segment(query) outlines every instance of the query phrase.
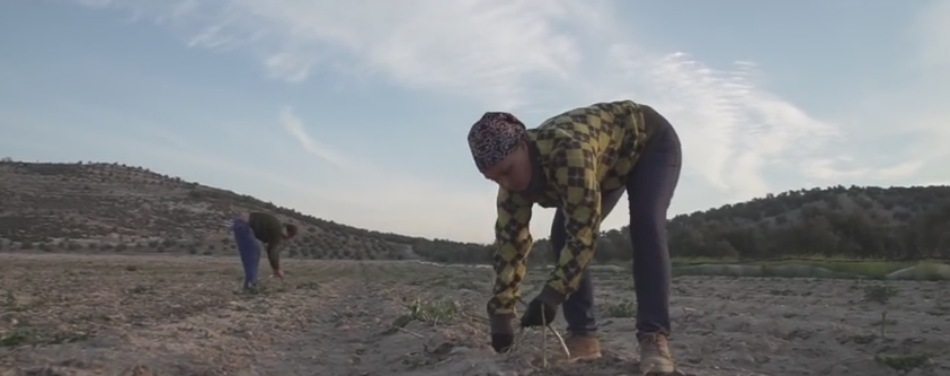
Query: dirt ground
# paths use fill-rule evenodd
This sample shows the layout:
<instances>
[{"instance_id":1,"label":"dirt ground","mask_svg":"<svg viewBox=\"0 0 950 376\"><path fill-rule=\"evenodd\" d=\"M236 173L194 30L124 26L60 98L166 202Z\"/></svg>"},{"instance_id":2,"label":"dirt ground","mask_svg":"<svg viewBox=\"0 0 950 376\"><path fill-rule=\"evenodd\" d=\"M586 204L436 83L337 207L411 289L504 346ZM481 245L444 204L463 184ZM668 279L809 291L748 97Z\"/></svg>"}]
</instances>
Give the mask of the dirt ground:
<instances>
[{"instance_id":1,"label":"dirt ground","mask_svg":"<svg viewBox=\"0 0 950 376\"><path fill-rule=\"evenodd\" d=\"M627 273L596 271L605 358L590 363L564 364L556 339L549 335L548 353L552 363L545 369L540 368L541 334L531 331L513 354L496 355L489 349L484 305L491 275L487 269L445 267L399 262L316 261L286 260L287 281L269 280L260 294L239 294L240 268L236 258L151 256L33 255L1 254L0 259L0 375L271 375L410 376L553 375L637 375L632 281ZM887 288L874 287L882 282L830 280L680 277L673 284L674 353L684 374L701 376L804 375L950 375L950 284L937 282L890 282ZM527 299L541 286L545 272L535 271L522 291ZM893 291L887 305L866 300L871 291ZM883 339L880 326L884 308L888 311Z\"/></svg>"}]
</instances>

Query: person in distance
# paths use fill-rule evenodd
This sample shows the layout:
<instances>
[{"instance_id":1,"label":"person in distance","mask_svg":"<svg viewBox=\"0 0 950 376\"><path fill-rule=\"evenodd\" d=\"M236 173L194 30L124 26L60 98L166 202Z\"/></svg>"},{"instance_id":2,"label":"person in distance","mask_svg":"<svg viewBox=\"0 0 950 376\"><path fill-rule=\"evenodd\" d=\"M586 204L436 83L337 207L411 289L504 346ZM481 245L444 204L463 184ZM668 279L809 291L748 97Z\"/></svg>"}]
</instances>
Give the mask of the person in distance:
<instances>
[{"instance_id":1,"label":"person in distance","mask_svg":"<svg viewBox=\"0 0 950 376\"><path fill-rule=\"evenodd\" d=\"M232 222L231 227L241 260L245 275L244 286L245 291L253 290L257 285L261 248L259 242L265 244L267 255L274 277L283 279L284 273L280 265L279 253L282 246L297 235L297 227L292 224L284 224L274 215L261 212L241 212L236 215Z\"/></svg>"},{"instance_id":2,"label":"person in distance","mask_svg":"<svg viewBox=\"0 0 950 376\"><path fill-rule=\"evenodd\" d=\"M633 271L638 306L637 325L641 372L645 374L666 374L674 372L674 360L669 350L668 339L670 335L669 292L671 268L666 235L667 212L679 179L682 161L680 141L671 124L652 107L627 100L595 104L570 110L546 120L538 127L529 129L513 114L502 112L487 112L472 126L468 135L469 146L479 172L499 185L497 197L496 248L493 258L495 277L492 296L486 304L490 319L492 347L499 352L508 351L512 346L519 286L526 274L526 260L533 243L529 228L533 205L557 208L550 237L558 264L541 292L529 304L520 321L521 328L547 325L554 319L560 305L568 325L569 336L566 340L573 360L599 358L601 354L594 311L594 292L588 265L593 255L601 223L626 190L628 196L630 236L632 241Z\"/></svg>"}]
</instances>

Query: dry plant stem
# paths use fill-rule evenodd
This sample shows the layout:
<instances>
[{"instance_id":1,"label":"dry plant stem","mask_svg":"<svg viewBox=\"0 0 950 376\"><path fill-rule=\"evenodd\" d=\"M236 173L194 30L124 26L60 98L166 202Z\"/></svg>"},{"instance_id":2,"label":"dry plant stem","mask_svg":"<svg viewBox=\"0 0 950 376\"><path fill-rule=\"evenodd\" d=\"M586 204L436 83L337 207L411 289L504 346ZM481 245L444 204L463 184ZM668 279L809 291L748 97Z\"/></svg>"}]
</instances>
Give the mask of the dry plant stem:
<instances>
[{"instance_id":1,"label":"dry plant stem","mask_svg":"<svg viewBox=\"0 0 950 376\"><path fill-rule=\"evenodd\" d=\"M886 311L882 311L881 322L881 339L886 338L886 333L887 317L887 313Z\"/></svg>"},{"instance_id":2,"label":"dry plant stem","mask_svg":"<svg viewBox=\"0 0 950 376\"><path fill-rule=\"evenodd\" d=\"M571 358L570 352L562 336L553 328L549 326L547 328L555 335L559 342L563 351L564 351L566 358L569 359Z\"/></svg>"},{"instance_id":3,"label":"dry plant stem","mask_svg":"<svg viewBox=\"0 0 950 376\"><path fill-rule=\"evenodd\" d=\"M425 339L425 336L421 335L421 334L410 331L404 328L398 327L396 327L397 330L410 334L419 338L421 338Z\"/></svg>"},{"instance_id":4,"label":"dry plant stem","mask_svg":"<svg viewBox=\"0 0 950 376\"><path fill-rule=\"evenodd\" d=\"M546 327L553 333L558 340L562 350L567 358L570 359L570 352L566 345L565 341L558 331L554 330L551 326ZM524 327L518 331L518 339L516 343L511 350L512 351L522 348L524 343L527 338L527 332Z\"/></svg>"},{"instance_id":5,"label":"dry plant stem","mask_svg":"<svg viewBox=\"0 0 950 376\"><path fill-rule=\"evenodd\" d=\"M542 360L542 368L547 368L548 364L547 359L546 342L547 344L547 330L544 328L542 328L542 340L541 344ZM543 308L541 311L542 322L546 322L545 313Z\"/></svg>"},{"instance_id":6,"label":"dry plant stem","mask_svg":"<svg viewBox=\"0 0 950 376\"><path fill-rule=\"evenodd\" d=\"M516 344L513 349L514 350L515 349L522 348L524 342L527 337L527 334L525 328L523 328L519 330L518 336L518 340Z\"/></svg>"},{"instance_id":7,"label":"dry plant stem","mask_svg":"<svg viewBox=\"0 0 950 376\"><path fill-rule=\"evenodd\" d=\"M554 329L551 325L544 326L553 333L560 343L561 347L564 352L567 359L570 359L570 352L567 346L565 341L558 331ZM546 336L543 334L542 337L542 351L544 363L546 363L546 356L544 344L546 344ZM519 340L519 343L517 347L521 347L520 344L523 343L525 336L525 331L523 327L519 333L521 337ZM518 301L527 309L528 305L521 299L519 297ZM542 310L542 319L544 319L544 314ZM541 332L546 333L543 328Z\"/></svg>"}]
</instances>

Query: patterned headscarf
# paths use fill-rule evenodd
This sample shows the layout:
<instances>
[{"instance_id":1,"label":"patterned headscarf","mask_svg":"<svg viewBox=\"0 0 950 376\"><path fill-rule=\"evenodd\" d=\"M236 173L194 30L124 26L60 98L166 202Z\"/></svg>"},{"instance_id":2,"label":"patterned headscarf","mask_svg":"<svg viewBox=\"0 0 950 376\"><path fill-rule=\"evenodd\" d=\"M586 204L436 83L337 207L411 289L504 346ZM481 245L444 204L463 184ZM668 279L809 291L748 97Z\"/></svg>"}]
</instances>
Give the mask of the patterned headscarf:
<instances>
[{"instance_id":1,"label":"patterned headscarf","mask_svg":"<svg viewBox=\"0 0 950 376\"><path fill-rule=\"evenodd\" d=\"M487 112L472 126L468 136L469 145L476 164L480 172L492 166L508 156L510 152L516 148L521 140L526 138L526 128L523 123L510 113L500 112Z\"/></svg>"}]
</instances>

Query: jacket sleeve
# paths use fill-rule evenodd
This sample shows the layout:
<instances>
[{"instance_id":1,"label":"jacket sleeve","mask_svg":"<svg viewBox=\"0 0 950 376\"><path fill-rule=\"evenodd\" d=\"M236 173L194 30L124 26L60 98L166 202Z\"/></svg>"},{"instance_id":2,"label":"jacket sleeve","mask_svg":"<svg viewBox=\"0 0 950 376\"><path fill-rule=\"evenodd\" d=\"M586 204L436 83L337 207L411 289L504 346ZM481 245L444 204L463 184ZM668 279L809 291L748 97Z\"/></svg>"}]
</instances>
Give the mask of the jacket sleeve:
<instances>
[{"instance_id":1,"label":"jacket sleeve","mask_svg":"<svg viewBox=\"0 0 950 376\"><path fill-rule=\"evenodd\" d=\"M490 317L499 316L509 317L515 315L515 307L518 300L520 283L524 278L526 270L526 260L533 243L529 228L532 211L533 202L516 193L512 193L502 188L499 191L497 199L497 220L495 226L496 243L493 258L493 265L495 276L492 298L489 300L487 308ZM499 328L494 325L492 329L495 333L506 332L510 328Z\"/></svg>"},{"instance_id":2,"label":"jacket sleeve","mask_svg":"<svg viewBox=\"0 0 950 376\"><path fill-rule=\"evenodd\" d=\"M281 243L279 242L272 242L266 244L266 251L269 263L273 271L280 270L280 263L279 261L280 257L279 255Z\"/></svg>"},{"instance_id":3,"label":"jacket sleeve","mask_svg":"<svg viewBox=\"0 0 950 376\"><path fill-rule=\"evenodd\" d=\"M542 301L552 306L560 305L577 287L583 274L594 254L595 244L601 221L601 196L599 180L597 176L597 157L593 147L583 142L572 140L563 142L555 152L552 161L555 165L554 178L552 182L562 198L561 207L565 217L565 245L561 252L557 265L547 284L542 290L540 297Z\"/></svg>"}]
</instances>

